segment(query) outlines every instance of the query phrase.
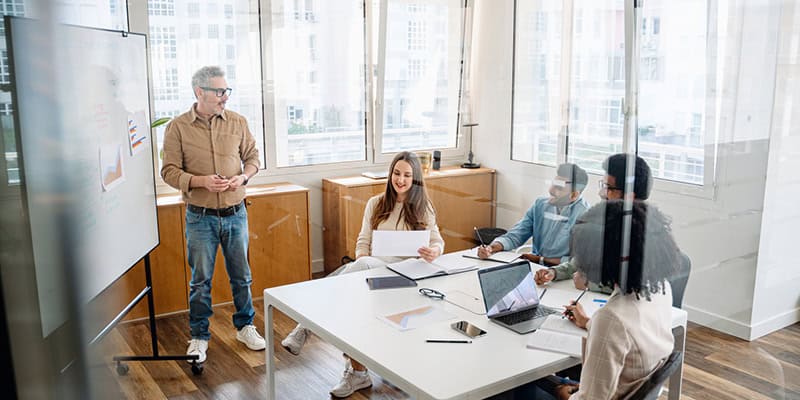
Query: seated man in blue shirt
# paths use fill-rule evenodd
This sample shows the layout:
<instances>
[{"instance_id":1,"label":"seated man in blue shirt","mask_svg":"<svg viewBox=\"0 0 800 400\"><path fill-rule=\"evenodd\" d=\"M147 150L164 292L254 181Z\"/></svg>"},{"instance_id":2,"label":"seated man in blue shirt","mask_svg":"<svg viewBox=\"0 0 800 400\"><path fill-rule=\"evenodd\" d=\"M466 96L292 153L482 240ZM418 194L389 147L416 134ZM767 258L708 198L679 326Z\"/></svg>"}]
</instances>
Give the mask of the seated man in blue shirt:
<instances>
[{"instance_id":1,"label":"seated man in blue shirt","mask_svg":"<svg viewBox=\"0 0 800 400\"><path fill-rule=\"evenodd\" d=\"M489 258L495 252L514 249L525 243L528 239L532 238L532 252L521 257L544 266L557 265L569 259L569 247L570 231L577 218L589 208L588 202L582 198L581 194L588 181L587 172L578 166L570 163L558 165L557 174L549 189L549 196L538 198L518 223L507 233L495 239L490 245L478 247L478 256L482 258Z\"/></svg>"},{"instance_id":2,"label":"seated man in blue shirt","mask_svg":"<svg viewBox=\"0 0 800 400\"><path fill-rule=\"evenodd\" d=\"M615 200L625 198L625 181L633 180L632 192L626 194L636 200L648 200L653 183L651 170L646 161L639 156L635 156L634 169L634 175L627 180L627 170L628 154L620 153L609 156L601 165L606 172L604 177L598 182L599 188L598 195L604 200ZM557 281L572 278L578 290L588 289L592 291L610 294L614 288L601 286L587 281L584 276L578 273L576 265L571 260L549 269L540 269L535 273L535 282L540 285L553 280Z\"/></svg>"}]
</instances>

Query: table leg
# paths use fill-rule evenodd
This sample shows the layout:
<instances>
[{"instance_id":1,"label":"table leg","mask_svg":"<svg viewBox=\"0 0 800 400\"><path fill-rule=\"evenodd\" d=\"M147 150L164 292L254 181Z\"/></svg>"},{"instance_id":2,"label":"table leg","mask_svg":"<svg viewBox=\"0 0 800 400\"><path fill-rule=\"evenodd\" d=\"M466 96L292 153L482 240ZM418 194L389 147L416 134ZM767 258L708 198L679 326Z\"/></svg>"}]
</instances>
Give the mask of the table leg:
<instances>
[{"instance_id":1,"label":"table leg","mask_svg":"<svg viewBox=\"0 0 800 400\"><path fill-rule=\"evenodd\" d=\"M684 352L684 355L678 368L672 375L669 380L669 385L668 400L679 400L681 392L683 368L685 357L686 326L679 326L672 329L674 340L674 350Z\"/></svg>"},{"instance_id":2,"label":"table leg","mask_svg":"<svg viewBox=\"0 0 800 400\"><path fill-rule=\"evenodd\" d=\"M272 305L267 303L265 299L265 331L266 349L265 353L266 359L266 377L267 381L266 396L266 400L271 400L276 399L274 375L275 370L274 347L274 332L273 309Z\"/></svg>"}]
</instances>

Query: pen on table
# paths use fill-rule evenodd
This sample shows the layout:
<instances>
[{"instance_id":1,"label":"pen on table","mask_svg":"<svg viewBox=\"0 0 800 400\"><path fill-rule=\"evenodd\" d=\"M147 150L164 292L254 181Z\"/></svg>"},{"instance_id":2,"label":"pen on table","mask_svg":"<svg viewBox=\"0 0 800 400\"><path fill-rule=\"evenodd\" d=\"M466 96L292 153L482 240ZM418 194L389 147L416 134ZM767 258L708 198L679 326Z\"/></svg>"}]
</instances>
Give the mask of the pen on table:
<instances>
[{"instance_id":1,"label":"pen on table","mask_svg":"<svg viewBox=\"0 0 800 400\"><path fill-rule=\"evenodd\" d=\"M468 344L473 342L470 340L446 340L432 339L428 339L427 338L426 343L461 343Z\"/></svg>"},{"instance_id":2,"label":"pen on table","mask_svg":"<svg viewBox=\"0 0 800 400\"><path fill-rule=\"evenodd\" d=\"M547 288L544 288L542 292L539 296L539 300L541 300L543 298L547 291Z\"/></svg>"},{"instance_id":3,"label":"pen on table","mask_svg":"<svg viewBox=\"0 0 800 400\"><path fill-rule=\"evenodd\" d=\"M584 289L582 293L579 295L577 299L572 302L573 305L576 305L584 294L588 291L588 289ZM569 315L573 315L571 311L566 311L562 317L562 319Z\"/></svg>"}]
</instances>

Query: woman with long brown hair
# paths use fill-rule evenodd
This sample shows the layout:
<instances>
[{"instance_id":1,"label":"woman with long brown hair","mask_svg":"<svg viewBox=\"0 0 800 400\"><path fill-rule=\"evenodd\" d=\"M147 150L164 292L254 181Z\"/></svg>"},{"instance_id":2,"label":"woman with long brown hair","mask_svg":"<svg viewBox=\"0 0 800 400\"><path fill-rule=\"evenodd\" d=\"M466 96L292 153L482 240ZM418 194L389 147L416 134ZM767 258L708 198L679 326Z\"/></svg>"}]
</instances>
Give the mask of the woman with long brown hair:
<instances>
[{"instance_id":1,"label":"woman with long brown hair","mask_svg":"<svg viewBox=\"0 0 800 400\"><path fill-rule=\"evenodd\" d=\"M371 256L372 235L375 230L430 230L429 244L418 249L419 256L430 263L444 252L444 243L438 228L434 209L426 193L421 165L417 155L411 152L401 152L394 157L390 167L385 192L369 199L366 205L361 230L358 237L355 250L356 260L343 267L341 274L384 266L388 263L400 261L405 257L377 257ZM354 392L371 386L372 382L365 367L345 355L345 369L342 379L330 392L334 397L340 398L349 396ZM299 324L281 343L287 350L296 355L300 352L307 339L308 331Z\"/></svg>"}]
</instances>

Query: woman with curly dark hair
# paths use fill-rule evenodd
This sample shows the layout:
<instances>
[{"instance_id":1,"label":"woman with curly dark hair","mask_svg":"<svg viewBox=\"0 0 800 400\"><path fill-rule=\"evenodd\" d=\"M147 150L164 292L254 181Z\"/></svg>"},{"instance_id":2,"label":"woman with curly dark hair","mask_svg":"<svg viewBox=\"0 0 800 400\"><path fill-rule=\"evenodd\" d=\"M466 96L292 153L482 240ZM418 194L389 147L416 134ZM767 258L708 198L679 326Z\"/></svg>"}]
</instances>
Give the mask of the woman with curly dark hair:
<instances>
[{"instance_id":1,"label":"woman with curly dark hair","mask_svg":"<svg viewBox=\"0 0 800 400\"><path fill-rule=\"evenodd\" d=\"M605 306L597 311L590 320L580 304L566 305L566 314L576 325L587 329L588 333L579 384L560 384L560 379L545 378L515 390L513 395L515 399L589 399L622 399L636 390L671 354L674 342L671 332L672 293L668 282L680 265L682 257L671 233L670 220L655 207L641 201L610 200L596 205L581 216L574 226L571 235L571 253L580 273L590 282L615 288Z\"/></svg>"},{"instance_id":2,"label":"woman with curly dark hair","mask_svg":"<svg viewBox=\"0 0 800 400\"><path fill-rule=\"evenodd\" d=\"M589 320L580 304L567 305L567 314L573 322L589 331L581 376L580 385L563 385L556 387L556 397L560 399L612 399L623 398L637 389L666 359L672 351L674 342L671 332L672 293L668 282L681 263L680 252L671 232L670 220L655 207L641 201L614 200L598 204L583 215L573 228L571 241L572 251L579 269L588 281L616 288L605 305Z\"/></svg>"}]
</instances>

